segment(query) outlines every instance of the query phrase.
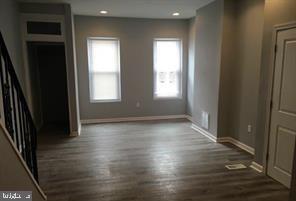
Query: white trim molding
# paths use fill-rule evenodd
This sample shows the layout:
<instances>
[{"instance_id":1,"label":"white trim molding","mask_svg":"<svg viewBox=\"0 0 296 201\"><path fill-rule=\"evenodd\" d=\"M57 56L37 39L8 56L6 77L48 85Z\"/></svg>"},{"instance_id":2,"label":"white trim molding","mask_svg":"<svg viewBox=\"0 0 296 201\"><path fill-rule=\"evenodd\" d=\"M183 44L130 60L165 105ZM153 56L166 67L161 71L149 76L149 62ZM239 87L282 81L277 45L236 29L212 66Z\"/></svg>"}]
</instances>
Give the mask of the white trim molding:
<instances>
[{"instance_id":1,"label":"white trim molding","mask_svg":"<svg viewBox=\"0 0 296 201\"><path fill-rule=\"evenodd\" d=\"M72 131L69 136L72 137L76 137L80 136L81 132L81 124L78 125L78 130L76 131Z\"/></svg>"},{"instance_id":2,"label":"white trim molding","mask_svg":"<svg viewBox=\"0 0 296 201\"><path fill-rule=\"evenodd\" d=\"M193 120L192 116L188 115L186 115L186 117L189 121L193 123Z\"/></svg>"},{"instance_id":3,"label":"white trim molding","mask_svg":"<svg viewBox=\"0 0 296 201\"><path fill-rule=\"evenodd\" d=\"M35 41L40 42L38 41L53 42L64 42L65 40L65 20L64 15L43 14L33 14L21 13L21 18L22 32L25 40L28 41ZM47 22L60 23L61 27L61 34L32 34L28 33L27 26L28 21L29 22Z\"/></svg>"},{"instance_id":4,"label":"white trim molding","mask_svg":"<svg viewBox=\"0 0 296 201\"><path fill-rule=\"evenodd\" d=\"M76 137L80 136L81 132L81 122L79 121L78 125L78 129L79 130L70 132L69 136L72 137Z\"/></svg>"},{"instance_id":5,"label":"white trim molding","mask_svg":"<svg viewBox=\"0 0 296 201\"><path fill-rule=\"evenodd\" d=\"M218 143L230 143L243 150L247 152L252 155L256 154L254 148L251 147L231 137L224 137L218 138L209 132L193 123L192 123L191 128L196 131L203 135L212 141ZM192 118L187 116L187 119L192 122L191 119Z\"/></svg>"},{"instance_id":6,"label":"white trim molding","mask_svg":"<svg viewBox=\"0 0 296 201\"><path fill-rule=\"evenodd\" d=\"M21 27L21 33L23 57L24 72L25 80L25 89L28 105L31 112L34 113L31 82L30 83L31 78L30 74L29 69L28 44L26 43L35 41L40 42L60 42L64 44L65 50L66 67L67 79L68 104L69 122L69 126L71 131L70 136L78 136L80 131L72 131L73 117L73 112L71 108L71 102L73 99L70 92L70 86L71 84L69 80L70 75L69 74L69 65L68 56L67 52L69 51L67 45L66 37L65 14L60 15L48 14L36 14L21 13L20 17ZM27 31L27 21L44 22L53 22L61 24L61 35L41 34L29 34Z\"/></svg>"},{"instance_id":7,"label":"white trim molding","mask_svg":"<svg viewBox=\"0 0 296 201\"><path fill-rule=\"evenodd\" d=\"M191 128L196 131L203 135L209 139L214 142L217 142L217 137L212 134L211 133L196 125L192 123Z\"/></svg>"},{"instance_id":8,"label":"white trim molding","mask_svg":"<svg viewBox=\"0 0 296 201\"><path fill-rule=\"evenodd\" d=\"M78 135L82 134L81 133L81 129L82 125L81 126L81 121L79 121L78 126Z\"/></svg>"},{"instance_id":9,"label":"white trim molding","mask_svg":"<svg viewBox=\"0 0 296 201\"><path fill-rule=\"evenodd\" d=\"M263 171L263 166L253 161L250 166L250 168L251 168L260 173L264 172Z\"/></svg>"},{"instance_id":10,"label":"white trim molding","mask_svg":"<svg viewBox=\"0 0 296 201\"><path fill-rule=\"evenodd\" d=\"M174 119L187 119L187 115L183 114L185 115L176 115L158 116L152 116L134 117L130 117L114 118L96 119L83 119L81 120L81 124L90 124L107 123L124 122L141 121L161 120Z\"/></svg>"},{"instance_id":11,"label":"white trim molding","mask_svg":"<svg viewBox=\"0 0 296 201\"><path fill-rule=\"evenodd\" d=\"M80 133L78 131L74 131L70 133L69 136L72 137L76 137L80 136Z\"/></svg>"},{"instance_id":12,"label":"white trim molding","mask_svg":"<svg viewBox=\"0 0 296 201\"><path fill-rule=\"evenodd\" d=\"M255 152L254 148L251 147L231 137L220 137L222 138L218 138L217 141L219 143L230 143L236 146L252 155L256 154L255 153Z\"/></svg>"}]
</instances>

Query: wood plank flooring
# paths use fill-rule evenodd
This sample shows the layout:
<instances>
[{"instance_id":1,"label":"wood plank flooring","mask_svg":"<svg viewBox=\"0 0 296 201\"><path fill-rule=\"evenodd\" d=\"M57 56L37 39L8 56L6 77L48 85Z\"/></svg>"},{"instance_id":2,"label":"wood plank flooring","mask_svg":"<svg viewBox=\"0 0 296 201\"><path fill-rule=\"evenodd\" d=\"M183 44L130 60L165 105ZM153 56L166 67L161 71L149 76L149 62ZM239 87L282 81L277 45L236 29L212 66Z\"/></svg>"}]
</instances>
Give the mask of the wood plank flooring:
<instances>
[{"instance_id":1,"label":"wood plank flooring","mask_svg":"<svg viewBox=\"0 0 296 201\"><path fill-rule=\"evenodd\" d=\"M252 156L231 145L214 143L190 128L190 122L183 120L171 120L169 121L155 121L88 125L82 127L82 133L80 137L70 138L58 132L50 132L40 135L39 140L38 156L40 185L47 195L49 201L200 201L237 201L241 200L248 201L288 201L288 190L283 186L269 178L249 168L241 170L230 171L225 168L226 164L242 163L249 166L252 160Z\"/></svg>"}]
</instances>

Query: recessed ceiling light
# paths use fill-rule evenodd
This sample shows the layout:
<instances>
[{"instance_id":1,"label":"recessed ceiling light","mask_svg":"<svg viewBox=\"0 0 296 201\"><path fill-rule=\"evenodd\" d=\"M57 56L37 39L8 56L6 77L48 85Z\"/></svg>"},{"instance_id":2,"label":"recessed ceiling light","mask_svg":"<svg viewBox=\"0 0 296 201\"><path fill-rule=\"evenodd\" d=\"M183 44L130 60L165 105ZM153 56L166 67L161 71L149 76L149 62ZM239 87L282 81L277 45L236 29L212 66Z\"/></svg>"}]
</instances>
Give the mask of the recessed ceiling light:
<instances>
[{"instance_id":1,"label":"recessed ceiling light","mask_svg":"<svg viewBox=\"0 0 296 201\"><path fill-rule=\"evenodd\" d=\"M177 12L176 12L171 15L175 16L179 16L181 14Z\"/></svg>"},{"instance_id":2,"label":"recessed ceiling light","mask_svg":"<svg viewBox=\"0 0 296 201\"><path fill-rule=\"evenodd\" d=\"M103 14L107 14L109 12L105 10L101 10L100 13Z\"/></svg>"}]
</instances>

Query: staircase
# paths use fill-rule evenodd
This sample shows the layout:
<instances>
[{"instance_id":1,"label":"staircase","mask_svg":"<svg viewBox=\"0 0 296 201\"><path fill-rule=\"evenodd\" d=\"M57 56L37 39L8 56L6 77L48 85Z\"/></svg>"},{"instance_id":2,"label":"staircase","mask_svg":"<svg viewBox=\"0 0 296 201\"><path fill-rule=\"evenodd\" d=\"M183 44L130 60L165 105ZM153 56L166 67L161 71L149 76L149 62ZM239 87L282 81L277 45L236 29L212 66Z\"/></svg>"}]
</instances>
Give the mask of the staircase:
<instances>
[{"instance_id":1,"label":"staircase","mask_svg":"<svg viewBox=\"0 0 296 201\"><path fill-rule=\"evenodd\" d=\"M1 99L3 107L0 110L3 110L4 118L2 115L1 117L4 121L5 127L25 162L28 168L31 172L37 182L38 182L38 172L36 155L37 141L37 132L33 120L20 84L17 77L12 63L6 46L1 31L0 34L0 94L2 97Z\"/></svg>"}]
</instances>

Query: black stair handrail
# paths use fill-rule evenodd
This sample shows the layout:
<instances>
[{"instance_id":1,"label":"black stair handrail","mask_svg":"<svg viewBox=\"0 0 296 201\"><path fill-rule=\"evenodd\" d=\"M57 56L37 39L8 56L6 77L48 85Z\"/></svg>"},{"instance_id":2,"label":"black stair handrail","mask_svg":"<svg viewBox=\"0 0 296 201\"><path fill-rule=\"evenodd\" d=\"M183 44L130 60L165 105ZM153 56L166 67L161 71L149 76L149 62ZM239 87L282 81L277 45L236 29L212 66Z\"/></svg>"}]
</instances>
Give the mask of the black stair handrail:
<instances>
[{"instance_id":1,"label":"black stair handrail","mask_svg":"<svg viewBox=\"0 0 296 201\"><path fill-rule=\"evenodd\" d=\"M9 53L2 35L0 30L0 85L0 89L2 93L3 109L4 114L5 126L16 146L20 152L23 158L34 177L38 183L38 173L36 153L37 145L37 131L32 117L24 95L9 55Z\"/></svg>"}]
</instances>

